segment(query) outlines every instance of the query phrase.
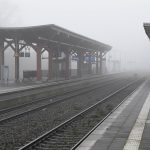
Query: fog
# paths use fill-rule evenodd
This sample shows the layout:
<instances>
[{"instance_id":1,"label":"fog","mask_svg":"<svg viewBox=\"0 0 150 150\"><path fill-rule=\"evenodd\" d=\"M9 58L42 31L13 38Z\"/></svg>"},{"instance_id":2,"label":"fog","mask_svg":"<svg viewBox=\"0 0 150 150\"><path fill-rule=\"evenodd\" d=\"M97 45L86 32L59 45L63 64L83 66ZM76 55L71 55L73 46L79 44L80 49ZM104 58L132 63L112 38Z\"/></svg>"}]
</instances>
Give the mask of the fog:
<instances>
[{"instance_id":1,"label":"fog","mask_svg":"<svg viewBox=\"0 0 150 150\"><path fill-rule=\"evenodd\" d=\"M150 44L149 40L144 31L143 22L150 22L150 0L54 0L0 0L1 13L0 20L0 26L27 26L49 24L55 24L63 27L75 32L105 43L110 45L113 47L111 51L108 55L110 55L115 59L120 59L125 66L125 67L133 63L136 70L137 69L150 71Z\"/></svg>"}]
</instances>

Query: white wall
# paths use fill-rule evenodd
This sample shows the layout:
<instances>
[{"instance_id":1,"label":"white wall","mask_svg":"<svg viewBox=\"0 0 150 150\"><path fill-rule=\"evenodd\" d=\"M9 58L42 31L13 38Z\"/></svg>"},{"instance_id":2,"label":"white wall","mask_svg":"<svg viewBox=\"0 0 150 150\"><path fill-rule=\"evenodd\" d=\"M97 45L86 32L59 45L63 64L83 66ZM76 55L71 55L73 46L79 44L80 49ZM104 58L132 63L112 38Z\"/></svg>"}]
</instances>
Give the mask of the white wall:
<instances>
[{"instance_id":1,"label":"white wall","mask_svg":"<svg viewBox=\"0 0 150 150\"><path fill-rule=\"evenodd\" d=\"M36 53L32 48L30 51L30 57L19 57L19 67L20 73L19 71L19 76L22 81L23 77L23 71L26 70L36 70ZM15 62L14 51L9 48L5 50L4 57L4 65L8 66L9 70L9 80L15 80ZM22 50L22 52L24 51L26 50Z\"/></svg>"}]
</instances>

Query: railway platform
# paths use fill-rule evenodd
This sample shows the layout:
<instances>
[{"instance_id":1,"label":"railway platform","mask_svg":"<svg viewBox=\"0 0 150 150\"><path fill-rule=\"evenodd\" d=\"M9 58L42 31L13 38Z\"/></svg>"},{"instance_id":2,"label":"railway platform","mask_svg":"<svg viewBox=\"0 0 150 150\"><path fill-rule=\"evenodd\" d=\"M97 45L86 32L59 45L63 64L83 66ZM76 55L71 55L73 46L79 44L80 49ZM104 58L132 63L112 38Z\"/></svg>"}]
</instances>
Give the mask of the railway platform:
<instances>
[{"instance_id":1,"label":"railway platform","mask_svg":"<svg viewBox=\"0 0 150 150\"><path fill-rule=\"evenodd\" d=\"M42 82L44 81L38 82L17 82L19 83L12 82L4 83L0 82L0 94L13 92L17 91L21 91L35 88L47 86L52 86L62 84L69 83L77 81L83 80L87 78L87 79L89 78L90 80L90 77L82 77L81 79L79 78L67 80L53 80L45 82L46 81Z\"/></svg>"},{"instance_id":2,"label":"railway platform","mask_svg":"<svg viewBox=\"0 0 150 150\"><path fill-rule=\"evenodd\" d=\"M36 82L38 81L24 82L0 82L0 94L5 93L13 92L18 91L26 90L29 89L36 88L44 86L50 86L68 83L75 81L77 81L83 79L87 79L83 77L81 79L77 78L75 79L65 80L59 79L61 80L56 80L44 81L40 81Z\"/></svg>"},{"instance_id":3,"label":"railway platform","mask_svg":"<svg viewBox=\"0 0 150 150\"><path fill-rule=\"evenodd\" d=\"M13 92L18 91L22 91L35 88L47 86L56 86L62 84L66 84L70 83L83 81L85 80L89 80L93 78L99 78L103 79L105 77L110 77L115 75L111 74L108 74L106 75L99 75L87 76L79 78L73 78L69 80L61 80L63 79L57 80L44 81L36 82L37 81L33 82L20 82L14 83L16 82L10 82L6 83L0 82L0 94Z\"/></svg>"},{"instance_id":4,"label":"railway platform","mask_svg":"<svg viewBox=\"0 0 150 150\"><path fill-rule=\"evenodd\" d=\"M5 93L17 91L23 90L31 88L36 85L36 86L39 84L35 83L28 84L18 83L0 83L0 94Z\"/></svg>"},{"instance_id":5,"label":"railway platform","mask_svg":"<svg viewBox=\"0 0 150 150\"><path fill-rule=\"evenodd\" d=\"M110 116L108 117L93 131L90 134L76 149L77 150L150 150L150 110L150 80L144 82L134 93L124 100L124 101L116 110L112 112Z\"/></svg>"}]
</instances>

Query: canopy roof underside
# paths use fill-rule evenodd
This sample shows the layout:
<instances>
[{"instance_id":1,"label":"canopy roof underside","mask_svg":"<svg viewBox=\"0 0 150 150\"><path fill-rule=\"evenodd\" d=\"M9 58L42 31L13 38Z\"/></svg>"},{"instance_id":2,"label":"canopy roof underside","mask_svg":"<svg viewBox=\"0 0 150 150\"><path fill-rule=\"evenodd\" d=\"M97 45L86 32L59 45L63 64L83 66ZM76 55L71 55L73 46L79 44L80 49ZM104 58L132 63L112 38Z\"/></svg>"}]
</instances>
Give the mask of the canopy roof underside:
<instances>
[{"instance_id":1,"label":"canopy roof underside","mask_svg":"<svg viewBox=\"0 0 150 150\"><path fill-rule=\"evenodd\" d=\"M12 39L23 40L27 42L34 43L46 43L44 42L53 43L51 42L60 43L65 43L69 45L84 47L84 48L102 51L109 51L111 48L111 46L105 44L95 40L89 38L73 32L58 26L54 25L55 24L51 24L49 25L34 26L26 27L1 27L0 30L0 38L3 39Z\"/></svg>"},{"instance_id":2,"label":"canopy roof underside","mask_svg":"<svg viewBox=\"0 0 150 150\"><path fill-rule=\"evenodd\" d=\"M150 39L150 23L144 23L143 25L146 33L149 39Z\"/></svg>"}]
</instances>

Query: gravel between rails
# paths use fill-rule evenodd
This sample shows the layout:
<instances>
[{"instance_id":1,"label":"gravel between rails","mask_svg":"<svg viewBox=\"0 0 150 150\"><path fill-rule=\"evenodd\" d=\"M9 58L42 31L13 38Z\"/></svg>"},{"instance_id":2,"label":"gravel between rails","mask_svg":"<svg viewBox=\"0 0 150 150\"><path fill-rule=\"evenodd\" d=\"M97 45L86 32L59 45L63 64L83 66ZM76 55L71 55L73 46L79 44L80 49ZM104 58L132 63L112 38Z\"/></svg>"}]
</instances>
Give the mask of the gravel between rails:
<instances>
[{"instance_id":1,"label":"gravel between rails","mask_svg":"<svg viewBox=\"0 0 150 150\"><path fill-rule=\"evenodd\" d=\"M34 113L33 114L29 114L23 117L21 117L6 124L1 124L0 127L0 149L3 150L13 150L17 149L29 141L33 140L34 139L40 135L53 128L63 122L67 119L78 113L84 109L90 106L95 103L99 99L101 99L118 89L124 85L134 80L130 78L118 83L118 82L114 83L110 88L110 85L105 87L100 91L101 90L96 90L88 93L82 96L77 96L74 98L70 99L67 103L63 102L52 107L50 107Z\"/></svg>"}]
</instances>

